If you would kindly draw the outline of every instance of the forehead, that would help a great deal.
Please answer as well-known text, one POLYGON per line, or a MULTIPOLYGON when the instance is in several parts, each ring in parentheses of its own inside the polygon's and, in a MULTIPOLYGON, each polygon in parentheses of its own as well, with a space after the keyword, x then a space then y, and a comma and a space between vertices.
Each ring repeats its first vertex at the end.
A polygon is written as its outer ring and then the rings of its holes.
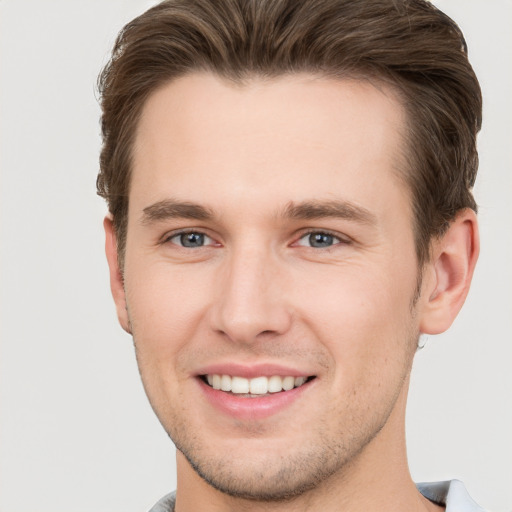
MULTIPOLYGON (((144 208, 148 203, 163 200, 168 196, 225 208, 243 197, 242 206, 251 204, 261 210, 273 203, 319 199, 336 199, 340 198, 363 203, 376 203, 376 190, 381 195, 388 189, 394 194, 406 194, 398 175, 401 162, 405 116, 402 106, 390 89, 364 81, 331 79, 310 75, 291 75, 267 80, 255 78, 242 85, 228 82, 210 74, 195 73, 166 84, 151 95, 143 109, 135 140, 130 200, 130 210, 144 208)), ((392 198, 381 198, 377 200, 383 204, 392 198)))

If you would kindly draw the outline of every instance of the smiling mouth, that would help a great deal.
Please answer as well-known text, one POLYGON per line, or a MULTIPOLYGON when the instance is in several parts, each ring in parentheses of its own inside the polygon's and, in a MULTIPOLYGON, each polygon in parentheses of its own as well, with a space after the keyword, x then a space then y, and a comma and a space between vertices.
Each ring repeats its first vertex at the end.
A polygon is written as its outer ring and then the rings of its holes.
POLYGON ((316 377, 314 376, 302 376, 298 377, 288 376, 260 376, 248 379, 243 377, 226 375, 213 374, 201 375, 202 380, 213 389, 231 393, 243 397, 259 397, 270 394, 285 392, 302 386, 316 377))

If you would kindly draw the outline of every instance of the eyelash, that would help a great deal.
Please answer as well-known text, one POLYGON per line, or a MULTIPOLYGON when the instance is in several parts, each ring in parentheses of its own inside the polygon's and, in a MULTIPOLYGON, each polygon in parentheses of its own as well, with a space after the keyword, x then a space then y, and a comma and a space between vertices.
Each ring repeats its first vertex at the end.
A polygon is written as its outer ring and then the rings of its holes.
MULTIPOLYGON (((334 247, 342 244, 345 245, 349 244, 351 241, 347 238, 335 233, 328 230, 310 229, 303 233, 301 235, 294 244, 294 245, 304 238, 313 234, 328 235, 338 241, 331 246, 325 247, 320 249, 327 250, 334 248, 334 247)), ((308 248, 315 249, 315 247, 307 246, 308 248)))
MULTIPOLYGON (((202 235, 212 240, 214 239, 202 231, 201 230, 187 229, 188 230, 183 230, 175 232, 172 233, 167 236, 165 236, 161 243, 164 244, 171 242, 172 239, 178 237, 182 235, 193 234, 202 235)), ((180 248, 185 249, 189 249, 188 247, 182 246, 178 244, 173 244, 180 248)))
MULTIPOLYGON (((306 247, 312 249, 319 249, 328 250, 334 247, 342 244, 347 245, 351 243, 351 240, 328 230, 311 229, 302 233, 298 239, 291 245, 293 246, 298 245, 302 247, 306 247), (326 235, 333 238, 338 242, 335 242, 330 246, 320 248, 316 248, 311 246, 306 246, 298 244, 299 241, 313 234, 326 235)), ((164 244, 171 242, 172 239, 182 235, 193 234, 202 235, 214 241, 214 239, 201 230, 186 229, 188 230, 185 230, 174 232, 164 238, 161 243, 164 244)), ((173 244, 182 249, 194 249, 177 244, 173 244)), ((199 246, 198 248, 210 247, 208 246, 199 246)))

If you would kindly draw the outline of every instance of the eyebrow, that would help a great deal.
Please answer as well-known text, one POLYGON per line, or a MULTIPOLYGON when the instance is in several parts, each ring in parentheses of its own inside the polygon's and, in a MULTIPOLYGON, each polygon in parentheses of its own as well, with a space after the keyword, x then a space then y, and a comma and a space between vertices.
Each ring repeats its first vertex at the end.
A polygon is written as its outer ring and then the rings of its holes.
MULTIPOLYGON (((362 224, 375 225, 377 221, 375 215, 365 208, 347 201, 337 200, 324 201, 314 200, 296 203, 291 200, 277 217, 295 220, 311 220, 327 218, 339 218, 357 222, 362 224)), ((205 221, 212 220, 216 217, 214 211, 209 208, 195 203, 170 199, 166 199, 157 202, 143 209, 141 223, 145 225, 174 218, 197 220, 205 221)))
POLYGON ((178 201, 171 199, 167 199, 165 200, 159 201, 143 209, 143 214, 141 220, 141 224, 150 224, 154 222, 162 221, 174 218, 190 219, 195 220, 211 220, 214 216, 213 211, 205 207, 195 203, 178 201))
POLYGON ((374 225, 378 222, 376 216, 367 209, 347 201, 336 200, 324 201, 318 201, 307 201, 299 203, 289 202, 285 209, 283 217, 287 218, 301 220, 310 220, 326 218, 339 218, 357 222, 363 224, 374 225))

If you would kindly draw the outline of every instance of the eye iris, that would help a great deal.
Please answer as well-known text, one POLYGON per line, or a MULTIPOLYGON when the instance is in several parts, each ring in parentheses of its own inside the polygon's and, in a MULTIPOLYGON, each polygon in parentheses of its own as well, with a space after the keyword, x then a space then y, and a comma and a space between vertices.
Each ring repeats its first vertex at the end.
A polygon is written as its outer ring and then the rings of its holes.
POLYGON ((180 235, 180 243, 185 247, 199 247, 204 245, 204 235, 200 233, 184 233, 180 235))
POLYGON ((333 243, 333 236, 329 234, 323 233, 313 233, 309 235, 309 242, 312 247, 318 248, 331 246, 333 243))

